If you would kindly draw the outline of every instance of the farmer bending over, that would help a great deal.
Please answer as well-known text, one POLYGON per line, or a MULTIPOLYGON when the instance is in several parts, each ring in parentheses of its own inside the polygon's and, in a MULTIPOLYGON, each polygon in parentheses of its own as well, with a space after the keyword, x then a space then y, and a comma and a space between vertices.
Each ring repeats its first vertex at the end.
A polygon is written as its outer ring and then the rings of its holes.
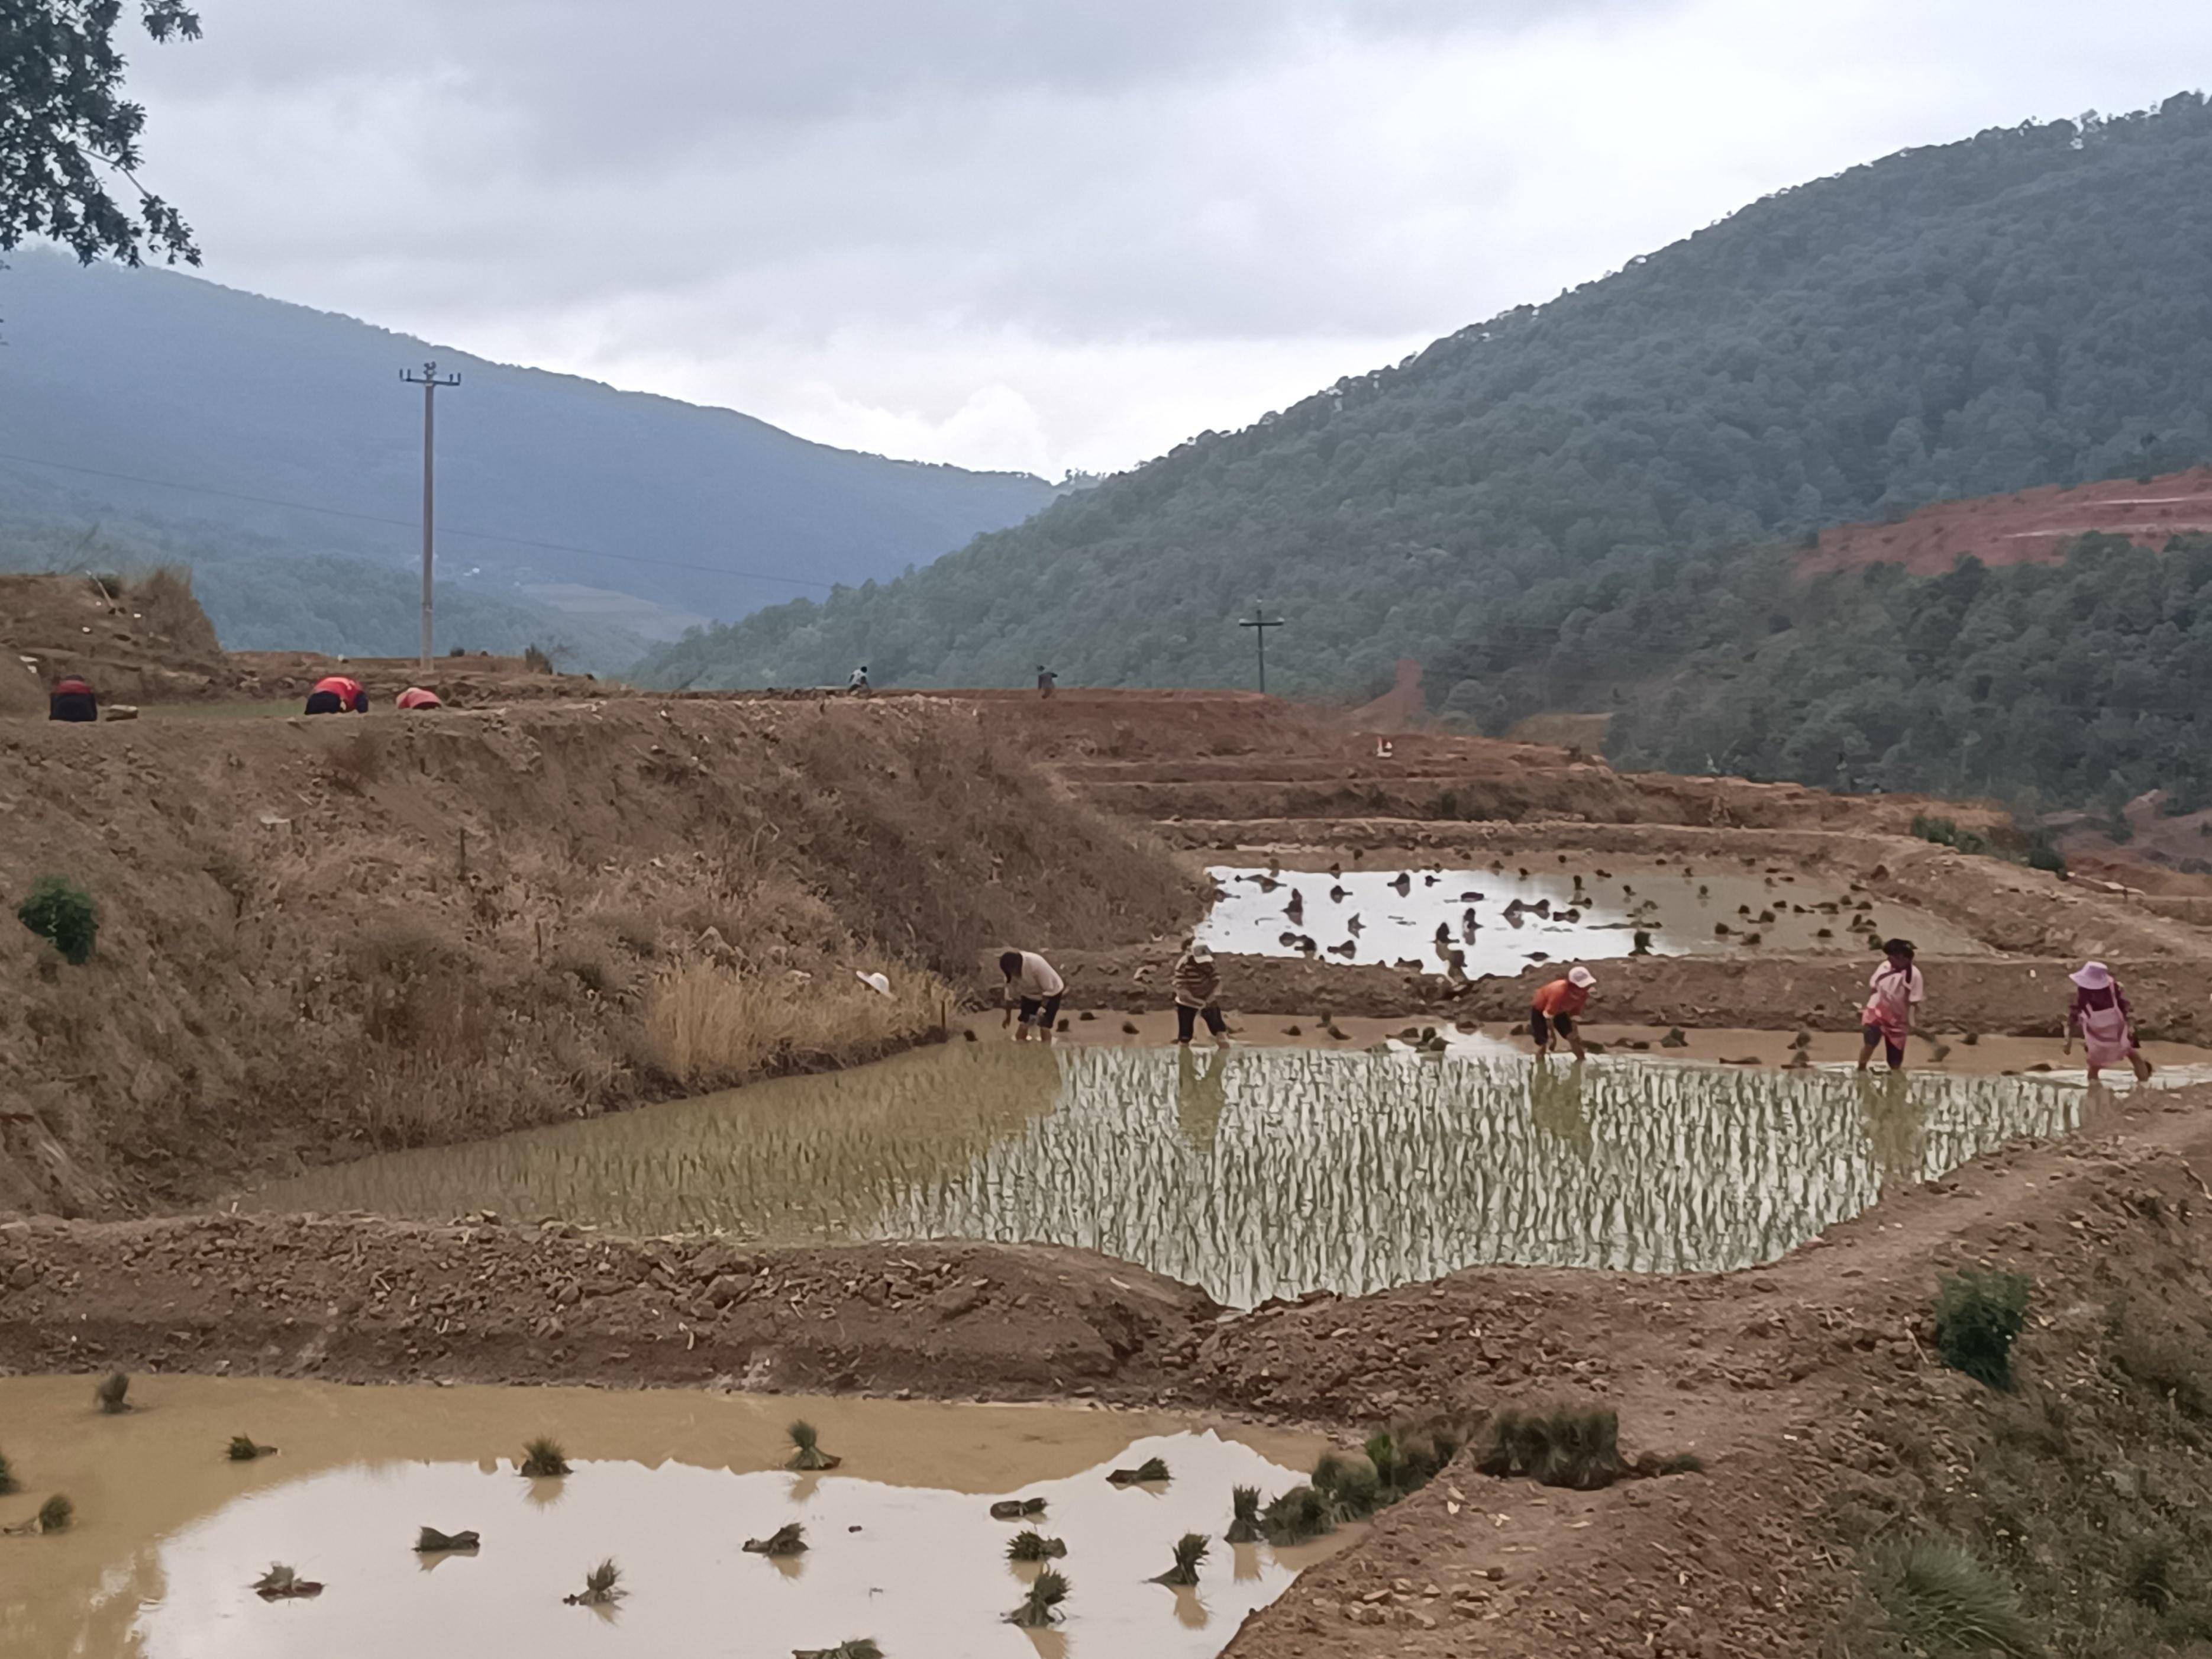
POLYGON ((1549 1054, 1555 1036, 1566 1041, 1578 1063, 1587 1058, 1586 1049, 1576 1027, 1576 1020, 1582 1014, 1597 982, 1586 967, 1576 965, 1564 977, 1544 985, 1534 994, 1528 1028, 1538 1054, 1549 1054))
POLYGON ((1064 981, 1041 956, 1034 952, 1009 950, 1001 954, 997 962, 1004 977, 1003 999, 1009 1006, 1018 1007, 1018 1021, 1014 1032, 1015 1042, 1028 1041, 1034 1036, 1048 1043, 1052 1039, 1065 989, 1064 981))
POLYGON ((1218 1047, 1229 1047, 1227 1027, 1218 1004, 1221 976, 1210 948, 1194 940, 1186 942, 1184 951, 1174 965, 1172 978, 1178 1030, 1177 1043, 1187 1047, 1191 1042, 1198 1019, 1201 1017, 1218 1047))
POLYGON ((2152 1075, 2151 1063, 2142 1056, 2132 1027, 2131 1010, 2120 986, 2104 963, 2091 961, 2069 976, 2076 989, 2068 1011, 2065 1050, 2069 1054, 2077 1029, 2086 1047, 2087 1079, 2094 1084, 2105 1066, 2128 1065, 2140 1082, 2152 1075))
POLYGON ((1891 1071, 1902 1070, 1916 1006, 1924 1000, 1924 986, 1920 972, 1914 964, 1915 947, 1904 939, 1891 939, 1884 944, 1885 962, 1875 970, 1869 981, 1871 994, 1862 1012, 1863 1048, 1856 1068, 1865 1073, 1878 1045, 1883 1048, 1891 1071))

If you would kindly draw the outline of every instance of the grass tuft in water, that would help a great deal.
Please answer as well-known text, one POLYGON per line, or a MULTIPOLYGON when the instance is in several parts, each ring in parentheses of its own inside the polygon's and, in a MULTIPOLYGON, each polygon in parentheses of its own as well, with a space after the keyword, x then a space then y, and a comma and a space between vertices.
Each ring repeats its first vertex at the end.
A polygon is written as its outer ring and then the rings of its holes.
POLYGON ((2033 1631, 2021 1609, 2017 1590, 2009 1581, 1966 1549, 1947 1539, 1928 1537, 1894 1549, 1875 1564, 1874 1589, 1894 1629, 1923 1653, 1936 1656, 1987 1654, 2027 1656, 2039 1651, 2033 1631))
POLYGON ((1069 1595, 1070 1585, 1064 1574, 1049 1568, 1037 1575, 1023 1602, 1006 1616, 1007 1622, 1027 1628, 1047 1628, 1061 1618, 1058 1607, 1069 1595))
POLYGON ((1144 1484, 1165 1484, 1172 1479, 1169 1467, 1161 1457, 1152 1456, 1133 1469, 1117 1469, 1111 1472, 1107 1479, 1116 1486, 1144 1484))
POLYGON ((1971 1269, 1944 1277, 1939 1283, 1935 1322, 1936 1345, 1944 1364, 1994 1389, 2008 1391, 2012 1388, 2011 1347, 2024 1326, 2033 1281, 2026 1274, 2000 1271, 1985 1273, 1971 1269))
POLYGON ((292 1566, 273 1562, 264 1573, 252 1584, 251 1589, 264 1600, 305 1598, 319 1595, 325 1587, 322 1583, 301 1578, 292 1566))
POLYGON ((795 1522, 785 1523, 765 1539, 749 1539, 741 1546, 744 1552, 775 1557, 789 1557, 805 1553, 809 1547, 805 1540, 803 1524, 795 1522))
POLYGON ((1008 1559, 1016 1562, 1032 1562, 1064 1557, 1067 1551, 1063 1540, 1046 1536, 1033 1529, 1024 1529, 1010 1540, 1006 1553, 1008 1559))
POLYGON ((802 1419, 793 1422, 787 1431, 795 1450, 787 1467, 795 1470, 813 1471, 833 1469, 838 1467, 842 1459, 821 1450, 818 1442, 818 1431, 811 1424, 802 1419))
POLYGON ((883 1650, 872 1638, 851 1638, 830 1649, 805 1650, 793 1650, 793 1659, 883 1659, 883 1650))
POLYGON ((276 1448, 256 1443, 249 1436, 239 1435, 232 1437, 228 1448, 228 1458, 234 1462, 249 1462, 276 1453, 276 1448))
POLYGON ((620 1569, 612 1558, 604 1560, 587 1572, 584 1591, 563 1598, 566 1605, 605 1606, 611 1604, 626 1594, 619 1586, 620 1569))
POLYGON ((1310 1485, 1300 1484, 1271 1499, 1261 1515, 1261 1525, 1269 1543, 1280 1547, 1303 1543, 1334 1531, 1337 1524, 1329 1499, 1310 1485))
POLYGON ((1532 1478, 1542 1485, 1586 1491, 1607 1487, 1632 1471, 1618 1450, 1618 1413, 1607 1408, 1558 1408, 1545 1412, 1500 1411, 1493 1419, 1476 1464, 1481 1472, 1491 1476, 1532 1478))
POLYGON ((15 1475, 4 1454, 0 1454, 0 1495, 9 1495, 20 1491, 20 1482, 15 1475))
POLYGON ((549 1437, 538 1437, 526 1443, 524 1457, 518 1468, 521 1474, 533 1479, 565 1477, 571 1473, 571 1467, 560 1443, 549 1437))
POLYGON ((1199 1568, 1210 1549, 1210 1540, 1205 1534, 1194 1532, 1183 1534, 1173 1547, 1173 1565, 1167 1571, 1150 1582, 1178 1588, 1195 1586, 1199 1581, 1199 1568))
POLYGON ((476 1530, 468 1530, 449 1534, 427 1525, 420 1528, 414 1548, 420 1554, 474 1551, 479 1547, 480 1537, 476 1530))
POLYGON ((131 1409, 126 1399, 130 1381, 126 1374, 117 1370, 104 1378, 95 1387, 95 1402, 99 1410, 104 1414, 118 1414, 131 1409))
POLYGON ((1259 1542, 1266 1537, 1260 1522, 1260 1490, 1253 1486, 1237 1486, 1232 1488, 1232 1521, 1224 1537, 1231 1545, 1259 1542))

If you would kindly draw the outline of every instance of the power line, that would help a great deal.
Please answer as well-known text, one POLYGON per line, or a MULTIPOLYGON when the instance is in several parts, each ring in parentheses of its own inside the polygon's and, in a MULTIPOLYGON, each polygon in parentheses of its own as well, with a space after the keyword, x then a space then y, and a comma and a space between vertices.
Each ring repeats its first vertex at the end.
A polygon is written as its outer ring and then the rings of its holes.
MULTIPOLYGON (((410 530, 418 529, 419 522, 136 475, 0 452, 0 460, 285 509, 410 530)), ((564 552, 622 563, 644 565, 833 591, 837 584, 766 573, 638 556, 611 553, 600 550, 486 532, 459 529, 444 526, 445 534, 546 550, 564 552)))

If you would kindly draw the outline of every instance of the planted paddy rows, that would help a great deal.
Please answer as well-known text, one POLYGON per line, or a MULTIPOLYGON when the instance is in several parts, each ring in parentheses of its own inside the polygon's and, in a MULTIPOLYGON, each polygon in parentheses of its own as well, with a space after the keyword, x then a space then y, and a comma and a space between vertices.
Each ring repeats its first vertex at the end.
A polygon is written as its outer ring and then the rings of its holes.
POLYGON ((940 1237, 1080 1245, 1198 1285, 1232 1306, 1320 1289, 1356 1295, 1491 1262, 1658 1272, 1725 1269, 1771 1260, 1876 1200, 1886 1183, 1929 1179, 2008 1139, 2062 1133, 2078 1124, 2081 1092, 2022 1078, 1723 1070, 1601 1060, 1580 1068, 1512 1057, 1426 1059, 1407 1054, 1243 1048, 1202 1056, 1153 1049, 1024 1049, 999 1045, 945 1048, 856 1072, 805 1079, 459 1148, 367 1160, 263 1190, 252 1201, 268 1209, 367 1209, 434 1219, 488 1208, 647 1234, 709 1231, 776 1241, 940 1237))

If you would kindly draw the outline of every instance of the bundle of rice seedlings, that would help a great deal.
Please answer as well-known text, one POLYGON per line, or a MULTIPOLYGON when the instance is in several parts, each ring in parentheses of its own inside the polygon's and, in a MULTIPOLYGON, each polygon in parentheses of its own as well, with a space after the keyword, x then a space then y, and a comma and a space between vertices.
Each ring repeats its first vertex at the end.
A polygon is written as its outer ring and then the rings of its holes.
POLYGON ((824 1452, 819 1448, 817 1430, 805 1420, 797 1420, 789 1425, 788 1434, 795 1450, 787 1467, 795 1470, 813 1471, 833 1469, 840 1465, 842 1458, 824 1452))
POLYGON ((1199 1567, 1210 1550, 1210 1540, 1204 1534, 1186 1533, 1173 1546, 1173 1565, 1167 1571, 1153 1578, 1151 1582, 1179 1588, 1195 1586, 1199 1581, 1199 1567))
POLYGON ((1543 1485, 1588 1491, 1606 1487, 1632 1471, 1618 1450, 1618 1414, 1609 1409, 1594 1408, 1559 1408, 1544 1413, 1503 1410, 1493 1419, 1477 1466, 1486 1475, 1530 1477, 1543 1485))
POLYGON ((749 1539, 741 1546, 744 1552, 772 1556, 787 1557, 805 1553, 810 1547, 805 1542, 803 1525, 796 1522, 785 1524, 764 1539, 749 1539))
POLYGON ((1325 1453, 1316 1461, 1310 1484, 1326 1503, 1333 1520, 1339 1522, 1366 1518, 1388 1500, 1376 1469, 1370 1462, 1348 1459, 1334 1453, 1325 1453))
POLYGON ((615 1561, 609 1558, 588 1571, 584 1591, 563 1598, 565 1604, 580 1606, 610 1606, 626 1593, 619 1588, 620 1571, 615 1561))
POLYGON ((319 1595, 325 1586, 320 1582, 302 1579, 290 1565, 272 1563, 266 1571, 251 1587, 263 1600, 291 1599, 319 1595))
POLYGON ((526 1443, 525 1456, 519 1466, 519 1473, 529 1478, 563 1478, 571 1473, 571 1468, 559 1443, 548 1437, 538 1437, 526 1443))
POLYGON ((126 1399, 130 1379, 126 1374, 119 1371, 107 1375, 95 1387, 95 1402, 99 1410, 105 1414, 118 1414, 131 1409, 126 1399))
POLYGON ((1006 1615, 1007 1622, 1030 1628, 1047 1628, 1059 1620, 1058 1606, 1067 1598, 1070 1587, 1066 1577, 1055 1570, 1048 1569, 1038 1574, 1020 1606, 1006 1615))
POLYGON ((997 1500, 990 1505, 989 1514, 994 1520, 1018 1520, 1042 1515, 1046 1510, 1047 1500, 1042 1498, 997 1500))
POLYGON ((20 1483, 14 1474, 4 1454, 0 1454, 0 1495, 13 1494, 20 1490, 20 1483))
POLYGON ((1310 1486, 1301 1484, 1271 1499, 1261 1513, 1261 1524, 1267 1541, 1279 1547, 1303 1543, 1335 1530, 1336 1523, 1328 1498, 1310 1486))
POLYGON ((1010 1540, 1006 1558, 1014 1562, 1030 1562, 1064 1557, 1067 1551, 1063 1540, 1047 1537, 1033 1529, 1024 1529, 1010 1540))
POLYGON ((233 1436, 228 1444, 228 1455, 230 1461, 238 1462, 252 1461, 276 1453, 276 1447, 258 1444, 246 1435, 233 1436))
POLYGON ((882 1650, 872 1638, 852 1638, 833 1648, 815 1650, 793 1650, 793 1659, 883 1659, 882 1650))
POLYGON ((1232 1488, 1232 1521, 1224 1538, 1233 1545, 1261 1541, 1265 1535, 1259 1519, 1260 1492, 1256 1486, 1237 1486, 1232 1488))
POLYGON ((57 1493, 51 1496, 43 1503, 31 1523, 34 1530, 40 1534, 58 1533, 67 1529, 72 1522, 74 1511, 72 1501, 64 1494, 57 1493))
POLYGON ((1401 1461, 1397 1443, 1390 1432, 1385 1429, 1370 1435, 1364 1443, 1364 1451, 1373 1469, 1380 1492, 1395 1498, 1401 1490, 1400 1472, 1401 1461))
POLYGON ((467 1530, 450 1534, 424 1525, 419 1529, 415 1548, 420 1553, 437 1553, 454 1552, 472 1552, 479 1548, 480 1540, 477 1531, 467 1530))
POLYGON ((1167 1483, 1172 1478, 1168 1466, 1161 1457, 1154 1456, 1147 1459, 1135 1469, 1115 1469, 1108 1477, 1111 1483, 1119 1486, 1167 1483))

